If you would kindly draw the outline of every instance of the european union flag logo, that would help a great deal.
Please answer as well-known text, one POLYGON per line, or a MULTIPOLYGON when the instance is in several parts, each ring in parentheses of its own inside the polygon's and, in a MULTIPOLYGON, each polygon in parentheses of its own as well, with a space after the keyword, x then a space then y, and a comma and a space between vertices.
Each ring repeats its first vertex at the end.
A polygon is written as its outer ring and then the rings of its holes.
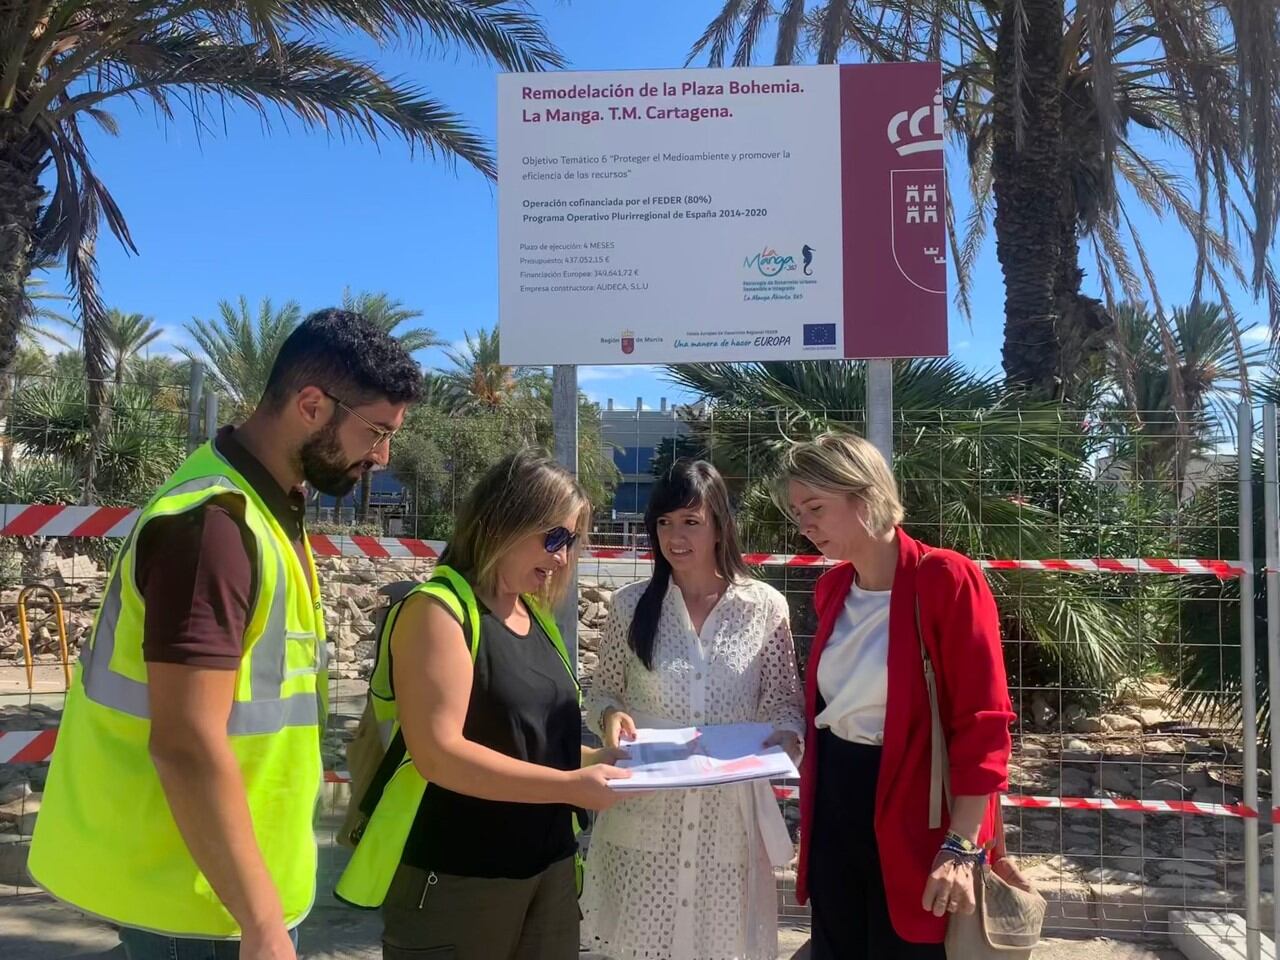
POLYGON ((834 346, 836 342, 836 323, 812 323, 803 325, 803 345, 808 346, 834 346))

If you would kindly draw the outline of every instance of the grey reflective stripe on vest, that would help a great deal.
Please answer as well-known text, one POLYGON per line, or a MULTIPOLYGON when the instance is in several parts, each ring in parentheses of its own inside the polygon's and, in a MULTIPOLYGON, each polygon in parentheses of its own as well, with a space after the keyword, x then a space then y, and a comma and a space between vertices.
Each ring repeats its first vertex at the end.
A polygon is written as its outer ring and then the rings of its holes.
MULTIPOLYGON (((270 605, 264 630, 250 655, 250 701, 234 701, 228 722, 228 734, 245 735, 275 732, 287 726, 316 726, 319 722, 319 699, 316 692, 301 693, 282 700, 279 695, 285 676, 285 655, 287 639, 287 582, 283 559, 276 548, 263 543, 257 535, 259 570, 272 561, 277 569, 275 594, 269 600, 270 605)), ((83 645, 80 658, 85 696, 98 704, 144 720, 150 718, 147 684, 111 670, 122 605, 124 551, 132 550, 140 527, 135 527, 122 549, 89 642, 83 645)), ((167 492, 165 496, 194 492, 216 486, 237 487, 228 478, 212 477, 189 481, 167 492)))

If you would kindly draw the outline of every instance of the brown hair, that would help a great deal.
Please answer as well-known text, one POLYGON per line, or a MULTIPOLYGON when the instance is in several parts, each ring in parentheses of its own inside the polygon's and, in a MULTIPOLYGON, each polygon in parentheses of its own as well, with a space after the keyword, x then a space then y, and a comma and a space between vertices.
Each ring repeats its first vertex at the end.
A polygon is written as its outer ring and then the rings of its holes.
POLYGON ((527 449, 510 454, 497 462, 478 480, 457 512, 454 531, 440 562, 455 568, 478 592, 492 594, 497 588, 497 568, 502 557, 520 540, 533 533, 544 533, 563 522, 566 515, 575 514, 574 532, 579 538, 570 554, 570 563, 554 575, 541 598, 551 606, 562 599, 568 587, 572 568, 590 525, 591 506, 585 492, 568 470, 541 453, 527 449))

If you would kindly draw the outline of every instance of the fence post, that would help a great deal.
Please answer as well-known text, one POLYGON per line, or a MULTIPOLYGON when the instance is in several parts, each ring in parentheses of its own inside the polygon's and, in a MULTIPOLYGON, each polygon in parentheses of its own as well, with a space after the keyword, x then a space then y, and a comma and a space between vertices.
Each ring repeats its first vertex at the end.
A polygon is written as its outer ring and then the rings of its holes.
MULTIPOLYGON (((1277 801, 1277 777, 1280 773, 1280 515, 1280 445, 1277 434, 1277 417, 1280 412, 1274 403, 1264 406, 1264 454, 1265 476, 1264 494, 1267 621, 1268 635, 1267 656, 1270 697, 1271 783, 1268 806, 1272 817, 1272 849, 1273 891, 1280 891, 1280 824, 1275 811, 1280 805, 1277 801)), ((1273 942, 1280 945, 1280 910, 1273 909, 1273 942)))
POLYGON ((866 393, 866 437, 881 453, 891 468, 893 461, 893 360, 867 360, 866 393))
POLYGON ((192 361, 190 372, 187 441, 187 453, 194 451, 201 443, 201 420, 203 408, 203 391, 205 376, 205 367, 202 361, 192 361))
MULTIPOLYGON (((1247 402, 1239 405, 1238 441, 1239 445, 1239 554, 1244 573, 1241 578, 1241 634, 1240 639, 1243 729, 1244 803, 1253 810, 1258 810, 1256 669, 1254 592, 1256 571, 1254 567, 1252 464, 1253 442, 1253 410, 1247 402)), ((1248 960, 1261 960, 1260 918, 1259 820, 1255 816, 1244 820, 1246 952, 1248 960)))
MULTIPOLYGON (((553 369, 552 414, 554 431, 555 459, 577 477, 578 471, 579 417, 577 367, 572 365, 555 365, 553 369)), ((578 654, 577 650, 578 632, 578 579, 576 565, 572 571, 566 596, 557 613, 557 620, 571 663, 577 672, 578 654)))
POLYGON ((219 404, 219 397, 216 391, 211 390, 205 394, 204 413, 204 438, 211 441, 215 438, 218 430, 219 404))

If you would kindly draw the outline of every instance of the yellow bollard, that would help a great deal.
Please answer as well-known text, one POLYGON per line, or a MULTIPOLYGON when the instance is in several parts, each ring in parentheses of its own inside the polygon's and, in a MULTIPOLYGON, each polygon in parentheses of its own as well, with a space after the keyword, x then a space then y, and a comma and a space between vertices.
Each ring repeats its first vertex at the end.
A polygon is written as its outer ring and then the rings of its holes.
POLYGON ((29 692, 34 689, 34 663, 27 620, 26 605, 28 596, 34 592, 46 592, 52 599, 57 625, 66 690, 70 691, 71 671, 67 634, 62 602, 58 593, 51 587, 44 584, 30 584, 20 592, 17 603, 20 635, 23 649, 28 687, 29 692))

